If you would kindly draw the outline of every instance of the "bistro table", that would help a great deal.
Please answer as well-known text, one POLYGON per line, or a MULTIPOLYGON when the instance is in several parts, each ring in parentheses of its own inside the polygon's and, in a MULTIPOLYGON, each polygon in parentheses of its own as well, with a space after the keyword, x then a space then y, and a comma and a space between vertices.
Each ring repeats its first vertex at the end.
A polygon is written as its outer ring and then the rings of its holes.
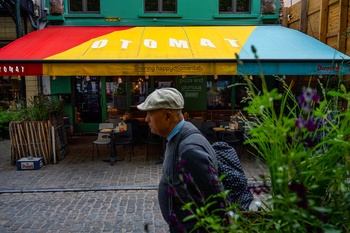
MULTIPOLYGON (((217 133, 218 140, 225 141, 225 136, 228 135, 236 135, 236 133, 242 133, 243 131, 243 129, 237 128, 238 129, 233 129, 227 126, 223 127, 210 127, 209 129, 217 133)), ((237 140, 239 140, 238 137, 237 140)))
POLYGON ((117 158, 116 153, 115 141, 116 139, 115 135, 119 133, 121 133, 124 131, 121 131, 113 129, 102 129, 98 132, 105 133, 109 133, 110 137, 110 156, 109 160, 104 160, 102 161, 109 162, 111 166, 117 161, 121 161, 125 159, 121 158, 117 158))

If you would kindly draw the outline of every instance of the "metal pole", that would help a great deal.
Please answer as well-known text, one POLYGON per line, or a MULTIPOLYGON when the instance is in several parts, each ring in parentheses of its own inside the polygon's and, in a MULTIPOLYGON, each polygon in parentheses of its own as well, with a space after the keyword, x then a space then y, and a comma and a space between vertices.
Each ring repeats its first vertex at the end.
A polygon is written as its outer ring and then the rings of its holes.
POLYGON ((17 38, 18 38, 22 37, 21 22, 20 5, 20 0, 16 0, 15 3, 15 14, 16 26, 17 38))

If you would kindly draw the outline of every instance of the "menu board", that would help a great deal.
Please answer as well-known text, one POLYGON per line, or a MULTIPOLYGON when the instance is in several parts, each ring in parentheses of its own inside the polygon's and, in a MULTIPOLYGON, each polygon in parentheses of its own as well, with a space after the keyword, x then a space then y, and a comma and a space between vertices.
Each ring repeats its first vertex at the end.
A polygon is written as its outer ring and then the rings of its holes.
POLYGON ((55 129, 55 137, 56 153, 58 160, 62 160, 68 153, 69 152, 68 147, 68 140, 64 124, 63 115, 59 114, 52 114, 51 117, 51 125, 52 123, 55 129))
POLYGON ((207 78, 204 76, 194 76, 192 77, 188 77, 178 78, 176 81, 176 86, 178 90, 182 93, 185 102, 184 111, 192 110, 193 111, 201 111, 206 110, 207 106, 206 94, 207 78))

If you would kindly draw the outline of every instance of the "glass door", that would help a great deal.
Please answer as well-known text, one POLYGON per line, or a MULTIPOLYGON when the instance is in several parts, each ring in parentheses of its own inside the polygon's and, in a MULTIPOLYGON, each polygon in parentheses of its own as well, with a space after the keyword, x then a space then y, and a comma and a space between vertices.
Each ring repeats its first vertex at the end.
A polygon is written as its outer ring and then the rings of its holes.
POLYGON ((76 122, 77 124, 94 123, 98 123, 102 122, 101 96, 101 84, 100 77, 92 76, 77 76, 75 80, 76 80, 75 85, 75 110, 77 117, 76 122))

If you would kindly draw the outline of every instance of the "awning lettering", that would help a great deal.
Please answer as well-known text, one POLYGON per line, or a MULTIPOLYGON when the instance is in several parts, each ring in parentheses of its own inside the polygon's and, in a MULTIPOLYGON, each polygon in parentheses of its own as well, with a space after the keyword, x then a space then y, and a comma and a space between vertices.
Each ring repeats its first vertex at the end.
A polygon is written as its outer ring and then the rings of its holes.
POLYGON ((340 70, 340 66, 331 66, 327 67, 320 65, 318 65, 318 71, 336 71, 334 70, 338 71, 340 70))
MULTIPOLYGON (((189 48, 188 41, 184 40, 178 40, 174 38, 169 38, 169 46, 172 47, 188 49, 189 48)), ((109 43, 109 39, 103 39, 94 42, 91 47, 95 49, 104 48, 109 43)), ((155 49, 158 47, 158 43, 156 40, 150 39, 144 39, 143 41, 143 45, 148 48, 155 49)), ((209 39, 204 38, 200 38, 199 44, 203 47, 207 47, 216 48, 215 44, 209 39)), ((237 44, 238 40, 223 38, 223 40, 228 42, 232 47, 237 48, 239 47, 238 42, 237 44)), ((121 47, 123 49, 128 49, 128 47, 132 42, 133 41, 122 39, 119 40, 122 42, 121 47)))
POLYGON ((17 66, 9 65, 3 65, 1 66, 0 67, 0 73, 5 74, 12 75, 16 75, 20 73, 24 73, 25 71, 25 67, 23 66, 19 66, 15 65, 17 66))

